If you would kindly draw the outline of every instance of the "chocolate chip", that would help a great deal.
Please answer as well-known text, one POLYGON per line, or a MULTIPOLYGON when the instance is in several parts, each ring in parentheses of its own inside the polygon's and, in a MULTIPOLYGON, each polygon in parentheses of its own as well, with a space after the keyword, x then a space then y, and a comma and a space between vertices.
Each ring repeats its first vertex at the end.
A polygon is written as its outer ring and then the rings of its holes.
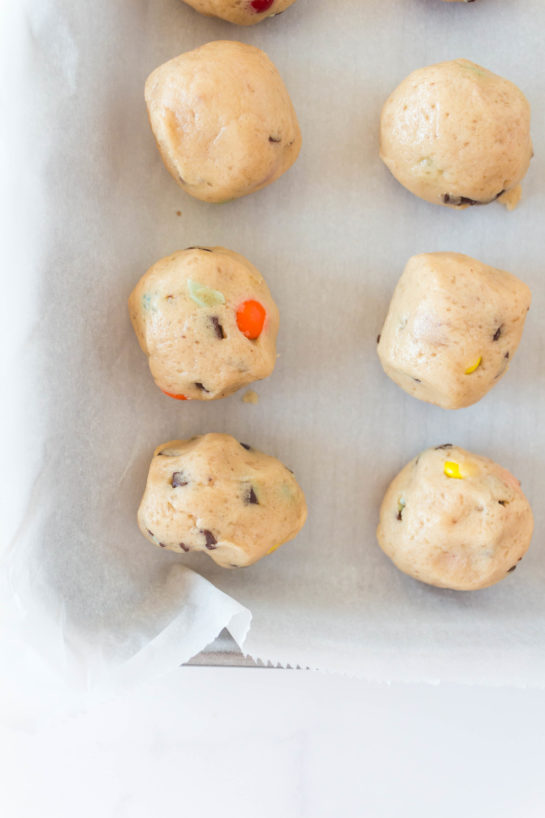
POLYGON ((244 498, 245 505, 246 504, 259 504, 259 502, 256 495, 253 487, 250 487, 249 491, 247 493, 244 498))
POLYGON ((222 339, 226 337, 222 326, 217 316, 211 316, 209 319, 212 325, 217 338, 222 339))
POLYGON ((448 444, 443 444, 439 446, 435 447, 435 450, 441 450, 451 448, 453 447, 453 444, 447 443, 448 444))
POLYGON ((183 471, 177 471, 172 474, 171 484, 173 488, 180 487, 188 485, 189 482, 183 471))
POLYGON ((190 548, 187 546, 182 542, 181 541, 178 545, 183 551, 188 552, 190 551, 190 548))
POLYGON ((411 376, 413 380, 414 381, 418 383, 421 383, 422 382, 421 379, 414 377, 411 376))
POLYGON ((510 569, 509 568, 507 573, 513 572, 515 570, 517 566, 515 564, 514 567, 513 565, 510 569))
POLYGON ((155 536, 151 530, 149 529, 147 529, 147 533, 152 537, 154 537, 155 536))
POLYGON ((280 137, 276 137, 270 136, 269 137, 268 141, 271 143, 279 143, 281 142, 281 138, 280 137))
POLYGON ((197 388, 201 391, 206 392, 204 393, 209 393, 209 390, 204 387, 204 385, 200 382, 195 382, 194 385, 197 388))
POLYGON ((160 547, 165 548, 168 546, 165 544, 160 542, 159 545, 160 547))
POLYGON ((208 550, 215 550, 216 546, 217 540, 209 530, 205 529, 200 531, 205 537, 206 541, 205 545, 208 550))
POLYGON ((402 509, 400 509, 397 514, 396 517, 397 520, 402 521, 402 509))
POLYGON ((506 500, 499 500, 498 503, 503 506, 506 506, 508 503, 508 501, 506 500))
POLYGON ((376 342, 377 344, 380 343, 381 338, 381 334, 378 334, 377 337, 376 342))
POLYGON ((245 449, 249 451, 251 450, 251 446, 247 444, 240 442, 240 445, 245 449))
POLYGON ((189 246, 191 247, 187 247, 186 250, 196 249, 207 252, 213 252, 211 249, 203 247, 197 246, 189 246))
POLYGON ((504 325, 501 325, 496 331, 493 336, 493 341, 498 341, 502 333, 502 326, 504 325))
POLYGON ((509 351, 505 353, 504 357, 505 359, 509 359, 510 355, 509 351))
POLYGON ((442 196, 443 203, 455 206, 464 206, 462 205, 474 206, 485 205, 495 201, 506 191, 502 189, 499 193, 492 198, 486 201, 479 201, 463 196, 453 196, 447 193, 442 196))

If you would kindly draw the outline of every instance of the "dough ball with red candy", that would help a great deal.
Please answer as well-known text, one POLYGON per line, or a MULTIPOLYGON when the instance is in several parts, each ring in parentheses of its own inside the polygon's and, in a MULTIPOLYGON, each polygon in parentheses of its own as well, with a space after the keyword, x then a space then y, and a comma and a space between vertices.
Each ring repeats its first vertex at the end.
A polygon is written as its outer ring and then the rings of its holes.
POLYGON ((207 202, 223 202, 255 192, 275 181, 296 161, 301 145, 301 135, 296 115, 287 90, 277 69, 265 53, 256 47, 233 41, 218 41, 209 43, 169 61, 152 72, 145 85, 145 97, 152 129, 165 165, 179 185, 190 195, 207 202))
POLYGON ((189 5, 202 14, 209 16, 214 16, 236 24, 249 26, 254 25, 269 17, 280 14, 293 4, 296 0, 183 0, 189 5))
POLYGON ((380 138, 380 156, 395 178, 412 193, 430 202, 459 209, 474 205, 484 205, 500 199, 510 210, 517 204, 521 192, 520 183, 527 171, 533 152, 530 131, 530 105, 521 90, 511 82, 468 60, 458 59, 430 66, 414 71, 395 89, 386 102, 381 115, 380 138))
POLYGON ((510 273, 489 266, 463 254, 441 252, 416 255, 409 260, 394 292, 377 347, 379 358, 386 374, 407 392, 417 398, 447 409, 466 407, 479 401, 505 374, 520 342, 531 299, 530 289, 519 279, 510 273))
POLYGON ((156 449, 150 466, 145 492, 138 511, 138 524, 143 535, 155 545, 176 552, 203 551, 222 567, 241 567, 250 565, 296 536, 305 523, 307 511, 304 495, 291 471, 276 458, 262 453, 226 434, 207 434, 188 440, 178 440, 163 444, 156 449))
POLYGON ((505 469, 486 457, 479 456, 446 443, 434 449, 428 449, 407 464, 388 487, 381 508, 377 536, 381 548, 400 570, 418 580, 438 587, 459 590, 476 590, 495 584, 513 572, 529 547, 533 531, 533 515, 528 501, 521 490, 519 481, 505 469))
POLYGON ((130 317, 141 348, 148 357, 151 373, 158 387, 169 396, 179 399, 215 400, 231 394, 243 386, 271 375, 276 361, 276 340, 279 322, 278 310, 264 279, 257 269, 243 256, 222 247, 194 247, 176 252, 154 264, 139 281, 129 298, 130 317))

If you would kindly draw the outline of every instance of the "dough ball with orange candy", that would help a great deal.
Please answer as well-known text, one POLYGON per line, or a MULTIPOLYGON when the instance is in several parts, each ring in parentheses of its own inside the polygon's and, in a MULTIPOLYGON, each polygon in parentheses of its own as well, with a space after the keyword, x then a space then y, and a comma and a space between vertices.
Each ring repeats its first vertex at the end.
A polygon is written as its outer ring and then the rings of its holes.
POLYGON ((506 372, 520 341, 531 299, 530 289, 523 282, 513 275, 461 254, 443 252, 416 255, 409 260, 394 292, 377 347, 379 357, 386 374, 407 392, 417 398, 448 409, 465 407, 477 402, 495 385, 506 372))
POLYGON ((265 281, 257 269, 243 256, 222 247, 195 247, 176 252, 153 265, 140 280, 129 298, 129 312, 140 346, 149 359, 150 370, 158 387, 169 396, 182 400, 188 399, 211 400, 227 396, 245 385, 271 375, 276 361, 276 340, 279 322, 278 310, 265 281))
POLYGON ((514 570, 529 547, 533 531, 533 516, 529 503, 521 490, 519 481, 505 469, 490 460, 446 443, 434 449, 428 449, 407 464, 388 487, 381 508, 377 536, 381 548, 401 571, 423 582, 439 587, 460 590, 474 590, 484 588, 501 580, 514 570))
POLYGON ((280 14, 296 1, 294 0, 183 0, 189 5, 204 15, 217 17, 239 25, 254 25, 269 17, 280 14))
POLYGON ((291 471, 274 457, 262 453, 226 434, 207 434, 188 440, 178 440, 163 444, 156 449, 150 467, 145 491, 138 513, 138 524, 145 537, 157 546, 177 552, 202 551, 223 567, 242 567, 252 564, 294 537, 306 522, 307 510, 304 495, 291 471))

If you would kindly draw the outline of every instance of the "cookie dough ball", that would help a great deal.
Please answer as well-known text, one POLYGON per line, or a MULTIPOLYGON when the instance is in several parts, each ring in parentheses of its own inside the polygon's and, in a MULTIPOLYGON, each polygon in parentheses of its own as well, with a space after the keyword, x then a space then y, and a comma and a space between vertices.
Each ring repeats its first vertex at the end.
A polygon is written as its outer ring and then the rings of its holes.
POLYGON ((145 95, 151 126, 166 167, 183 189, 192 196, 207 202, 224 202, 259 190, 279 178, 296 161, 301 145, 301 136, 295 112, 286 88, 276 68, 264 52, 250 45, 228 41, 212 42, 169 61, 155 70, 146 81, 145 95))
POLYGON ((183 0, 189 5, 201 13, 210 16, 215 16, 227 21, 241 25, 254 25, 264 19, 280 14, 293 4, 296 0, 183 0))
POLYGON ((514 275, 491 267, 465 255, 454 253, 431 253, 413 256, 409 261, 396 287, 377 346, 379 358, 386 374, 407 392, 417 398, 447 409, 457 409, 476 403, 495 385, 506 372, 520 341, 531 300, 530 289, 514 275))
POLYGON ((150 467, 146 487, 138 513, 138 524, 143 535, 155 545, 177 552, 203 551, 222 567, 241 567, 250 565, 296 536, 305 523, 307 512, 304 495, 291 471, 275 458, 258 451, 226 434, 208 434, 188 440, 165 443, 156 449, 150 467))
POLYGON ((514 84, 467 60, 460 59, 430 66, 413 72, 398 86, 385 103, 381 117, 380 135, 381 141, 380 155, 394 177, 412 193, 430 202, 457 208, 489 203, 500 198, 509 208, 514 207, 520 197, 520 182, 526 174, 533 152, 530 134, 530 106, 524 95, 514 84))
POLYGON ((172 254, 153 265, 140 280, 129 297, 129 312, 140 346, 149 359, 150 370, 158 387, 169 396, 179 399, 213 400, 227 396, 247 384, 271 375, 276 361, 276 340, 279 322, 278 310, 265 281, 257 269, 243 256, 222 247, 204 248, 193 247, 172 254))
POLYGON ((423 582, 440 587, 458 590, 476 590, 492 585, 514 570, 529 546, 533 530, 532 510, 517 481, 508 471, 487 458, 475 455, 453 445, 447 444, 424 452, 407 464, 388 487, 381 508, 377 536, 381 548, 400 570, 423 582))

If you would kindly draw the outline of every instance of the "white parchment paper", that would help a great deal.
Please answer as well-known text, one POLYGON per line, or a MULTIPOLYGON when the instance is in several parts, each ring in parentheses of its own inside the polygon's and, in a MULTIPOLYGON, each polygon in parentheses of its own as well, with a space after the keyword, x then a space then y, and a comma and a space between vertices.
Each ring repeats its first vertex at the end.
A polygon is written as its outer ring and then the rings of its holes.
POLYGON ((423 0, 299 0, 284 16, 248 30, 200 16, 178 0, 15 0, 4 4, 2 28, 3 102, 2 165, 4 189, 3 412, 6 422, 2 518, 7 544, 3 591, 6 612, 4 638, 12 658, 29 648, 70 686, 116 688, 184 662, 227 626, 246 651, 259 658, 382 679, 545 684, 544 425, 543 239, 545 231, 545 74, 542 51, 545 11, 542 0, 481 0, 471 5, 423 0), (184 194, 165 171, 152 140, 143 100, 144 78, 160 63, 211 39, 240 39, 265 49, 284 77, 300 119, 304 145, 298 162, 283 179, 257 194, 222 206, 200 203, 184 194), (274 376, 257 385, 259 405, 243 404, 240 395, 209 404, 171 402, 155 388, 129 323, 125 300, 139 277, 157 258, 192 244, 222 244, 246 255, 265 275, 281 311, 280 355, 274 376), (500 204, 458 212, 429 205, 404 192, 379 162, 377 128, 380 107, 388 94, 413 68, 458 56, 471 59, 515 81, 532 101, 535 153, 519 209, 509 214, 500 204), (460 251, 516 273, 532 287, 534 299, 523 340, 509 373, 483 401, 468 409, 450 413, 411 399, 382 374, 374 346, 394 286, 410 254, 440 250, 460 251), (513 576, 494 588, 470 594, 436 590, 402 576, 380 552, 375 539, 378 505, 389 480, 419 449, 450 441, 496 459, 520 477, 537 518, 533 547, 513 576), (250 569, 228 573, 200 554, 182 558, 153 548, 138 533, 135 517, 152 450, 161 441, 208 431, 226 431, 280 458, 294 470, 309 500, 309 521, 298 539, 250 569))

